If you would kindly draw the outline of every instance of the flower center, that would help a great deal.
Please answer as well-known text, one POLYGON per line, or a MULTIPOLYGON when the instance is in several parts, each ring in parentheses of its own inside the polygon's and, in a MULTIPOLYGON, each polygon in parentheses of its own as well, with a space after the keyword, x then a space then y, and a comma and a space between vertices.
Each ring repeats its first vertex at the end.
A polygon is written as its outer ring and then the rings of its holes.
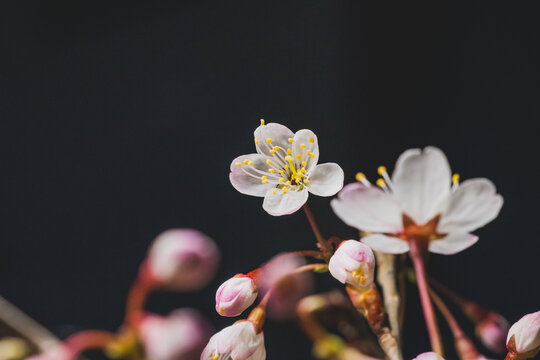
POLYGON ((355 278, 357 282, 363 285, 365 284, 366 280, 365 272, 364 271, 362 267, 359 267, 359 268, 351 272, 351 275, 355 278))

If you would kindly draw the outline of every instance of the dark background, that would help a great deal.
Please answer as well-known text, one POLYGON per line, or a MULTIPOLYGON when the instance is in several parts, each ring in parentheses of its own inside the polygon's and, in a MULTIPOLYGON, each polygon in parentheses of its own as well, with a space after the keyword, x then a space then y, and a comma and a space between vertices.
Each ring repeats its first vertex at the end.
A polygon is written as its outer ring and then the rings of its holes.
MULTIPOLYGON (((529 2, 471 1, 441 5, 435 2, 399 4, 359 1, 110 1, 52 1, 4 2, 0 6, 0 132, 1 160, 0 293, 61 337, 81 328, 115 329, 121 323, 125 295, 150 242, 159 232, 172 227, 195 227, 215 238, 224 254, 221 269, 209 289, 197 294, 155 294, 148 305, 161 314, 188 304, 204 311, 219 329, 233 322, 214 313, 214 293, 219 283, 238 272, 247 272, 278 252, 314 247, 314 239, 302 213, 276 218, 263 213, 261 199, 241 195, 228 183, 229 164, 235 156, 254 151, 252 133, 262 116, 269 122, 281 122, 295 131, 307 127, 318 133, 322 162, 335 161, 343 167, 348 183, 362 170, 374 181, 378 164, 392 167, 397 156, 408 147, 435 145, 444 149, 454 170, 466 178, 485 176, 494 181, 506 202, 498 219, 477 232, 481 239, 473 248, 454 256, 432 256, 431 273, 461 293, 503 313, 512 323, 524 314, 539 310, 540 296, 538 218, 540 60, 538 14, 529 2)), ((269 359, 308 359, 311 346, 291 323, 268 322, 265 330, 269 359)), ((409 358, 429 348, 415 290, 410 287, 404 351, 409 358)), ((329 198, 311 197, 310 203, 324 233, 355 238, 355 231, 339 221, 329 209, 329 198)))

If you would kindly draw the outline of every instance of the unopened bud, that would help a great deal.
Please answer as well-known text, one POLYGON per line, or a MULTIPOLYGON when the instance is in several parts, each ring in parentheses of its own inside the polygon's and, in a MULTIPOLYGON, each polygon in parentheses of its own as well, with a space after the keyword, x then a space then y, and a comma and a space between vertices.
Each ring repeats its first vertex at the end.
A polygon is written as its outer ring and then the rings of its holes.
POLYGON ((217 312, 222 316, 233 317, 239 315, 250 306, 251 306, 256 299, 258 294, 258 290, 254 281, 251 277, 241 274, 239 274, 224 282, 218 289, 216 293, 216 303, 215 307, 217 312))
POLYGON ((375 257, 370 247, 356 240, 348 240, 341 243, 329 261, 329 270, 333 277, 342 283, 346 283, 354 287, 368 287, 373 283, 375 264, 375 257))
POLYGON ((507 348, 509 352, 514 355, 519 355, 526 354, 527 356, 532 357, 540 350, 540 311, 523 316, 518 322, 517 322, 511 326, 507 336, 507 348))
POLYGON ((490 312, 485 318, 476 325, 476 334, 486 348, 495 353, 500 353, 504 351, 506 347, 506 339, 510 325, 504 317, 494 312, 490 312))

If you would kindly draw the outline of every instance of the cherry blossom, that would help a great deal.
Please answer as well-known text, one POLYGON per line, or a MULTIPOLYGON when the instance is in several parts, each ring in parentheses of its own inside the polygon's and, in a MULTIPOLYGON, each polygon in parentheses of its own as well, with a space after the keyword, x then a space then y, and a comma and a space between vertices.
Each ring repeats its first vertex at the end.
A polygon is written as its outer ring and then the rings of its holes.
POLYGON ((373 282, 375 266, 375 258, 371 248, 361 242, 354 240, 346 240, 341 243, 329 261, 329 271, 333 277, 343 283, 347 283, 355 287, 365 287, 370 286, 373 282))
POLYGON ((264 344, 264 337, 263 332, 257 332, 256 326, 250 320, 242 320, 224 329, 212 336, 201 355, 200 360, 264 360, 266 357, 266 352, 264 344))

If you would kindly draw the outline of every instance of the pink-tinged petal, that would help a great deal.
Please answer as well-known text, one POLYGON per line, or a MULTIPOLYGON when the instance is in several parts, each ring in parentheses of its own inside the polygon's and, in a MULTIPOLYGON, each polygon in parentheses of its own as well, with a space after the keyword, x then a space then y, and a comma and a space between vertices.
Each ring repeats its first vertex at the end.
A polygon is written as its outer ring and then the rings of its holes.
POLYGON ((464 181, 450 197, 446 209, 442 214, 440 222, 438 227, 438 231, 445 233, 454 231, 469 232, 473 231, 485 225, 496 218, 503 204, 503 200, 502 196, 496 193, 496 189, 493 183, 487 179, 483 178, 477 178, 464 181))
POLYGON ((294 141, 292 145, 293 155, 302 154, 302 160, 305 160, 307 162, 306 169, 308 171, 314 166, 318 163, 319 153, 319 149, 317 136, 311 130, 303 129, 296 132, 294 137, 294 141), (310 155, 306 155, 308 150, 310 154, 313 153, 313 159, 310 155), (313 139, 313 142, 309 141, 313 139))
POLYGON ((211 334, 209 324, 197 311, 190 309, 181 309, 173 312, 166 317, 152 314, 145 314, 142 318, 138 330, 145 349, 145 352, 149 359, 158 360, 197 359, 208 340, 211 334))
POLYGON ((502 316, 494 312, 490 312, 481 322, 477 324, 475 330, 478 337, 486 348, 495 353, 502 353, 506 348, 506 339, 509 329, 509 322, 502 316))
POLYGON ((534 313, 528 314, 521 318, 519 321, 512 325, 508 333, 507 340, 507 346, 508 350, 517 354, 520 354, 528 352, 532 352, 540 348, 540 311, 534 313), (510 343, 513 337, 513 344, 510 343))
POLYGON ((251 277, 241 274, 239 274, 223 283, 218 289, 216 293, 216 303, 215 307, 217 312, 222 316, 233 317, 239 315, 250 306, 251 306, 256 299, 258 294, 256 285, 251 277))
POLYGON ((346 186, 331 203, 332 208, 338 217, 347 224, 358 229, 371 232, 379 232, 396 233, 402 231, 402 215, 401 210, 398 205, 391 196, 375 186, 371 186, 367 187, 359 183, 355 183, 346 186))
POLYGON ((444 358, 433 352, 427 352, 419 355, 415 358, 412 360, 444 360, 444 358))
POLYGON ((428 249, 431 252, 444 255, 452 255, 460 252, 470 247, 475 244, 478 240, 478 236, 468 233, 464 233, 451 233, 442 239, 430 241, 428 249))
POLYGON ((219 262, 219 251, 214 241, 199 231, 191 229, 173 229, 161 233, 153 242, 149 251, 144 269, 148 271, 150 277, 160 285, 172 290, 195 290, 203 287, 213 278, 219 262))
POLYGON ((401 254, 409 251, 409 246, 407 242, 402 240, 395 237, 388 236, 381 234, 373 234, 362 238, 361 242, 369 246, 371 249, 385 253, 392 254, 401 254))
POLYGON ((344 177, 343 171, 339 165, 335 163, 324 163, 316 166, 309 177, 308 189, 310 193, 320 196, 332 196, 342 189, 343 185, 344 177))
POLYGON ((341 243, 332 256, 329 262, 329 271, 333 277, 342 283, 347 283, 355 287, 366 287, 371 285, 373 281, 375 266, 375 257, 370 247, 356 240, 346 240, 341 243))
POLYGON ((201 354, 200 360, 211 360, 217 355, 223 355, 223 358, 238 360, 264 360, 265 356, 265 351, 261 351, 261 348, 264 348, 264 336, 262 332, 256 334, 255 326, 249 321, 239 321, 215 334, 210 340, 208 344, 201 354))
POLYGON ((263 204, 263 208, 269 215, 278 216, 291 214, 297 211, 304 205, 308 198, 308 192, 306 188, 296 191, 291 187, 287 193, 285 193, 281 190, 276 188, 270 189, 266 193, 263 204), (274 189, 276 193, 274 195, 274 189))
POLYGON ((229 177, 232 185, 238 191, 243 194, 260 197, 264 197, 268 189, 272 185, 268 183, 263 184, 261 180, 262 175, 253 169, 260 170, 266 172, 268 169, 265 156, 258 154, 247 154, 235 158, 231 164, 229 177), (254 165, 244 164, 245 160, 252 161, 254 165), (246 172, 258 176, 256 177, 246 174, 246 172))
POLYGON ((289 138, 294 138, 294 133, 289 129, 283 125, 276 123, 270 123, 268 124, 259 126, 255 131, 254 134, 255 139, 257 139, 258 144, 256 144, 257 152, 263 154, 267 156, 271 156, 270 151, 273 146, 278 146, 284 149, 290 148, 289 138), (272 139, 270 143, 267 142, 268 139, 272 139))
POLYGON ((392 177, 394 195, 399 201, 404 213, 414 219, 417 224, 424 224, 439 213, 447 197, 450 193, 451 175, 451 171, 446 157, 440 149, 433 147, 426 147, 423 151, 419 149, 411 149, 404 152, 397 161, 392 177))

